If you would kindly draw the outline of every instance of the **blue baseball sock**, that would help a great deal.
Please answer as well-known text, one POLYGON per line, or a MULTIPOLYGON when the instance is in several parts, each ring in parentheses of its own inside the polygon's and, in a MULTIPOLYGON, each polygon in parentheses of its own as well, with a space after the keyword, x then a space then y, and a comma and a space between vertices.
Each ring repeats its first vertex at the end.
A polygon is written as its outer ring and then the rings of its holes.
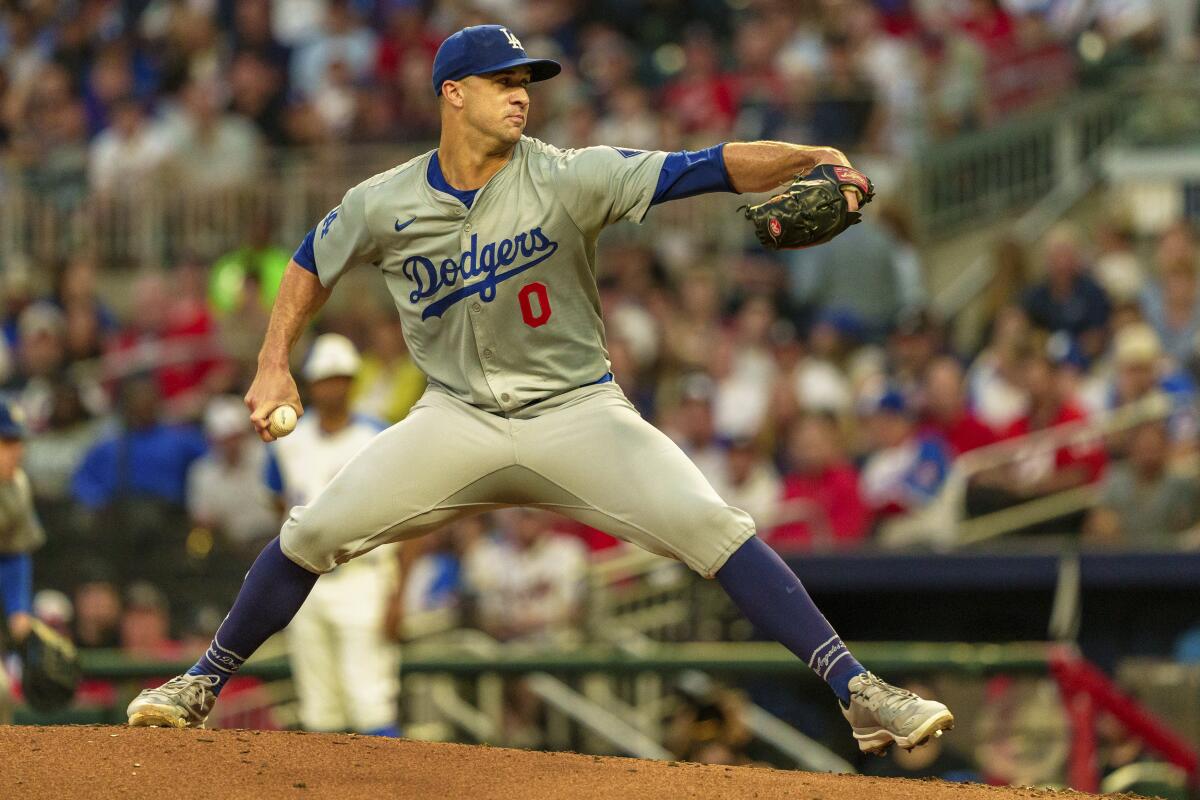
POLYGON ((402 733, 398 725, 394 724, 366 731, 366 735, 377 736, 391 738, 400 738, 402 733))
POLYGON ((299 566, 284 555, 277 536, 262 551, 249 570, 231 610, 219 628, 209 649, 186 674, 193 675, 208 675, 219 679, 213 694, 219 694, 225 683, 270 636, 286 627, 303 604, 319 576, 299 566))
POLYGON ((776 553, 755 535, 745 542, 726 562, 715 578, 743 613, 759 630, 778 641, 803 660, 828 684, 843 703, 849 703, 848 683, 853 677, 866 671, 852 655, 814 603, 797 577, 776 553))

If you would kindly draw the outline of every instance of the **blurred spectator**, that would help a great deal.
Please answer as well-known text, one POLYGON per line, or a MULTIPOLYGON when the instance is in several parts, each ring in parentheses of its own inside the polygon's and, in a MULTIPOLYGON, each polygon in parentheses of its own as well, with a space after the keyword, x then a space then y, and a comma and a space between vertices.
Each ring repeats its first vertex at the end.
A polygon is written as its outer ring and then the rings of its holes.
MULTIPOLYGON (((982 513, 1097 482, 1103 474, 1107 459, 1103 444, 1098 437, 1093 440, 1073 441, 1056 447, 1030 447, 1019 451, 1017 460, 980 477, 978 486, 972 486, 970 504, 972 513, 982 513)), ((1023 386, 1029 399, 1029 410, 1001 433, 1001 439, 1014 439, 1072 423, 1078 425, 1087 419, 1086 413, 1069 398, 1063 396, 1062 385, 1056 378, 1054 364, 1043 354, 1028 356, 1023 365, 1023 386)), ((1071 527, 1076 526, 1072 515, 1071 527)))
POLYGON ((80 648, 111 648, 120 644, 120 624, 123 606, 121 596, 117 588, 110 580, 88 580, 76 587, 74 594, 75 620, 73 640, 80 648))
MULTIPOLYGON (((1157 335, 1149 326, 1141 323, 1133 323, 1119 330, 1114 337, 1113 348, 1114 376, 1109 391, 1107 408, 1112 409, 1131 403, 1152 400, 1156 395, 1164 398, 1168 404, 1170 437, 1173 450, 1179 453, 1187 452, 1197 444, 1196 386, 1188 374, 1177 368, 1166 358, 1157 335)), ((1119 440, 1115 448, 1122 449, 1119 440)))
POLYGON ((1092 358, 1103 352, 1104 332, 1111 310, 1110 302, 1104 291, 1088 273, 1079 232, 1069 225, 1059 225, 1048 234, 1045 246, 1046 278, 1028 289, 1023 298, 1024 310, 1034 324, 1051 332, 1065 332, 1078 340, 1085 356, 1092 358))
POLYGON ((136 659, 151 660, 177 660, 184 656, 181 644, 170 637, 170 611, 166 595, 154 585, 146 582, 138 582, 129 586, 125 594, 124 608, 120 620, 120 646, 123 653, 136 659))
POLYGON ((922 395, 923 401, 923 411, 920 421, 921 432, 939 437, 945 441, 955 456, 997 441, 996 433, 979 419, 968 405, 965 380, 962 367, 958 360, 950 356, 941 356, 933 361, 925 371, 922 395))
POLYGON ((929 312, 924 310, 912 310, 901 317, 888 337, 887 344, 890 380, 908 395, 916 395, 932 362, 942 351, 941 331, 929 312))
POLYGON ((72 477, 87 451, 100 435, 105 422, 91 417, 84 405, 78 388, 71 380, 58 380, 52 384, 50 391, 50 408, 44 429, 27 443, 26 468, 39 503, 58 503, 69 499, 72 477))
POLYGON ((216 327, 207 307, 203 275, 194 263, 181 265, 171 276, 173 282, 169 285, 165 274, 155 272, 143 273, 131 285, 133 313, 127 327, 110 340, 104 360, 108 374, 119 379, 128 375, 152 371, 167 411, 177 418, 194 418, 198 416, 209 393, 217 387, 223 360, 216 334, 216 327))
POLYGON ((685 35, 683 45, 683 68, 676 79, 665 88, 663 96, 664 107, 681 125, 684 133, 701 135, 713 139, 723 139, 731 128, 736 110, 733 90, 728 79, 720 73, 719 52, 710 32, 694 26, 685 35))
POLYGON ((391 423, 403 419, 425 390, 426 380, 409 355, 399 319, 385 311, 385 315, 375 316, 368 329, 369 341, 352 389, 351 401, 356 411, 391 423))
POLYGON ((726 468, 724 452, 717 442, 713 416, 713 401, 716 388, 712 378, 703 373, 693 373, 682 379, 680 400, 664 429, 710 481, 723 482, 726 468))
POLYGON ((36 432, 44 429, 51 412, 53 385, 62 378, 66 364, 65 337, 65 320, 61 311, 54 305, 43 300, 29 306, 21 313, 18 324, 17 368, 3 388, 14 396, 26 416, 28 426, 36 432))
POLYGON ((520 639, 554 641, 568 634, 582 622, 587 560, 585 547, 576 538, 557 533, 554 528, 556 516, 548 512, 526 507, 496 513, 501 533, 498 539, 482 540, 465 553, 463 567, 465 584, 476 600, 479 628, 501 641, 520 639))
POLYGON ((1099 226, 1094 235, 1098 250, 1093 270, 1094 276, 1116 306, 1137 300, 1147 280, 1140 260, 1135 251, 1133 235, 1128 223, 1113 221, 1099 226))
POLYGON ((255 556, 263 545, 279 532, 279 520, 262 483, 266 460, 266 449, 251 427, 244 402, 233 396, 218 396, 211 399, 205 412, 204 427, 210 451, 190 465, 187 478, 187 506, 193 524, 210 529, 244 556, 255 556))
POLYGON ((863 142, 877 137, 874 130, 880 121, 877 112, 873 86, 867 79, 850 41, 840 34, 830 34, 825 39, 825 67, 808 103, 809 122, 812 140, 826 143, 841 149, 850 150, 859 147, 863 142))
POLYGON ((187 470, 207 449, 202 433, 190 426, 165 424, 161 419, 161 402, 154 382, 142 376, 127 380, 121 387, 119 407, 121 419, 119 432, 96 443, 85 455, 72 480, 72 490, 76 499, 88 508, 99 509, 119 500, 130 500, 142 497, 180 507, 184 504, 187 470))
POLYGON ((91 187, 102 195, 118 194, 129 198, 155 185, 170 155, 170 143, 162 128, 147 117, 138 100, 131 98, 122 98, 113 105, 111 126, 93 140, 89 155, 89 180, 91 187))
MULTIPOLYGON (((460 604, 462 591, 462 575, 460 553, 462 535, 460 529, 481 526, 484 518, 474 517, 459 522, 430 534, 421 540, 422 550, 405 577, 403 585, 403 608, 406 615, 418 615, 426 612, 455 607, 460 604)), ((468 536, 476 536, 482 533, 482 529, 468 536)))
POLYGON ((255 180, 261 158, 260 135, 252 123, 239 115, 223 112, 219 105, 218 88, 212 81, 195 80, 183 90, 181 112, 167 128, 165 134, 168 138, 174 176, 191 190, 199 192, 223 190, 249 185, 255 180))
POLYGON ((320 33, 299 46, 291 59, 290 87, 302 97, 316 98, 331 79, 356 82, 369 76, 375 63, 377 43, 376 35, 362 23, 354 6, 349 0, 328 0, 320 33), (340 72, 341 77, 333 77, 340 72))
POLYGON ((760 451, 753 439, 744 436, 734 438, 730 443, 725 455, 725 468, 720 479, 711 484, 720 497, 728 504, 746 511, 754 521, 758 530, 766 530, 774 523, 781 489, 780 478, 774 466, 760 451))
POLYGON ((765 532, 766 540, 778 551, 843 548, 861 544, 869 533, 871 516, 860 494, 858 473, 847 457, 836 422, 828 415, 808 414, 793 424, 788 432, 785 455, 787 466, 783 481, 783 490, 776 517, 777 526, 765 532))
MULTIPOLYGON (((272 0, 239 0, 233 7, 233 17, 232 48, 235 55, 251 54, 261 59, 272 67, 286 71, 291 52, 287 46, 275 38, 272 28, 272 0)), ((296 3, 292 3, 293 8, 285 9, 290 14, 294 14, 296 3)))
POLYGON ((1179 534, 1200 522, 1200 493, 1193 475, 1172 471, 1169 467, 1169 437, 1165 423, 1153 422, 1140 425, 1128 436, 1128 458, 1110 467, 1101 486, 1099 499, 1087 518, 1085 529, 1089 541, 1109 546, 1117 545, 1134 549, 1173 548, 1181 543, 1179 534))
POLYGON ((894 234, 881 223, 866 217, 862 223, 851 227, 836 239, 820 247, 787 252, 789 291, 792 302, 799 307, 817 307, 833 312, 852 315, 869 341, 880 341, 905 312, 921 308, 925 295, 920 276, 911 274, 910 263, 894 234))
POLYGON ((254 297, 264 310, 271 308, 292 253, 272 241, 273 231, 270 217, 265 213, 257 213, 248 223, 244 244, 217 259, 208 274, 207 298, 212 311, 219 316, 226 316, 243 311, 243 299, 248 293, 254 297))
POLYGON ((772 338, 777 384, 774 394, 775 414, 778 422, 787 422, 795 409, 813 412, 843 413, 849 410, 853 400, 852 391, 847 378, 834 359, 840 358, 846 321, 840 316, 831 314, 822 317, 814 326, 810 339, 812 351, 807 353, 792 324, 786 320, 776 323, 772 328, 772 338))
POLYGON ((68 347, 72 361, 100 355, 98 347, 100 336, 117 330, 118 322, 116 315, 108 303, 101 297, 98 286, 99 266, 95 257, 86 253, 76 253, 69 258, 57 276, 55 291, 55 301, 67 316, 68 347), (71 314, 76 311, 87 312, 94 325, 86 337, 72 336, 71 314))
POLYGON ((1164 352, 1178 364, 1187 364, 1194 354, 1200 331, 1200 281, 1197 277, 1197 259, 1195 245, 1190 231, 1184 226, 1176 226, 1164 234, 1158 246, 1156 258, 1159 270, 1158 280, 1145 288, 1141 298, 1141 309, 1146 322, 1153 327, 1161 342, 1164 352))
POLYGON ((863 465, 860 482, 860 490, 864 501, 875 515, 884 519, 903 515, 921 508, 935 497, 948 473, 951 457, 945 443, 939 438, 922 435, 917 431, 914 412, 906 398, 897 390, 889 389, 871 403, 866 410, 866 425, 872 448, 863 465))
POLYGON ((967 379, 968 401, 982 422, 994 431, 1004 431, 1024 414, 1028 405, 1028 399, 1023 389, 1022 366, 1032 350, 1029 320, 1018 307, 1009 306, 1002 309, 994 321, 988 343, 969 368, 967 379))

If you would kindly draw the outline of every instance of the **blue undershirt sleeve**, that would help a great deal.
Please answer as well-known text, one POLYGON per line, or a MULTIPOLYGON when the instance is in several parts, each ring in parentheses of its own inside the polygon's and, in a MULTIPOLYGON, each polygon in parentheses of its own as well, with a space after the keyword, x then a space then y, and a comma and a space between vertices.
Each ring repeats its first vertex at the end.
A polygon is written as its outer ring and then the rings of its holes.
POLYGON ((314 247, 314 240, 315 228, 308 232, 304 239, 293 255, 293 259, 299 266, 315 275, 317 271, 315 260, 314 247))
POLYGON ((5 615, 20 612, 30 613, 32 608, 32 557, 27 553, 0 555, 0 604, 5 615))
POLYGON ((671 200, 681 199, 699 194, 719 191, 736 192, 729 177, 723 158, 724 142, 704 150, 694 151, 681 151, 668 153, 662 167, 651 205, 671 200))

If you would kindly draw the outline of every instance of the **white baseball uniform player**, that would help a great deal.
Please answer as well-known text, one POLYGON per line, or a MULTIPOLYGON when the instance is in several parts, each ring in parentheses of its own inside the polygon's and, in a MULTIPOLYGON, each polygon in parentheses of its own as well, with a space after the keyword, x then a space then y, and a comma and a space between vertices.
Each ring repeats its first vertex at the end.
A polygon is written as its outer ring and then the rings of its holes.
MULTIPOLYGON (((299 701, 300 721, 307 730, 377 732, 393 729, 398 719, 399 648, 384 636, 384 609, 395 587, 395 562, 386 551, 377 549, 318 582, 287 629, 288 648, 299 701)), ((380 421, 352 414, 338 430, 329 432, 318 414, 310 410, 298 423, 292 434, 270 445, 266 474, 267 487, 289 508, 312 501, 336 474, 385 427, 380 421)), ((361 360, 352 342, 336 333, 318 336, 302 372, 309 384, 340 377, 348 380, 356 374, 361 360)))

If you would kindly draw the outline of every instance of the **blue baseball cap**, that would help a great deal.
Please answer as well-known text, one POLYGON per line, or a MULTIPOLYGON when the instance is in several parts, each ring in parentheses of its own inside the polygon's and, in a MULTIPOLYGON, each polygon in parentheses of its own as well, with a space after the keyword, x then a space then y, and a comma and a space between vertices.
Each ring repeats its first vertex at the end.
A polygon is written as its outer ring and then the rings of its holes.
POLYGON ((525 65, 531 67, 531 82, 546 80, 555 76, 561 71, 561 65, 554 60, 529 58, 518 38, 506 28, 498 25, 480 25, 465 28, 453 34, 442 43, 435 56, 432 72, 435 95, 440 95, 442 84, 447 80, 459 80, 468 76, 490 73, 525 65))
POLYGON ((11 400, 0 400, 0 439, 5 440, 25 439, 27 435, 27 430, 24 422, 25 418, 24 411, 11 400))

